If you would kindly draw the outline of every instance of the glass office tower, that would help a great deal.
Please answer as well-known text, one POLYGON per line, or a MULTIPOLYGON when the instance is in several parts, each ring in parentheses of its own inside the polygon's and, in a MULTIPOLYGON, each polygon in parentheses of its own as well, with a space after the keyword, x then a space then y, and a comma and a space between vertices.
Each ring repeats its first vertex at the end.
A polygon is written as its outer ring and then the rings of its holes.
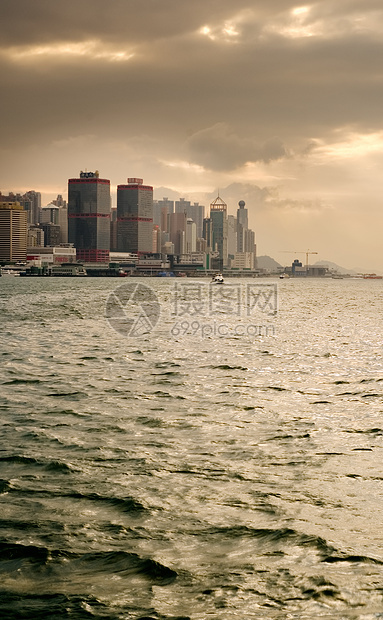
POLYGON ((94 172, 80 172, 80 178, 69 179, 68 184, 68 239, 76 248, 77 260, 85 262, 109 262, 110 238, 110 180, 100 179, 98 171, 94 172))
POLYGON ((123 184, 117 186, 117 235, 118 251, 140 254, 152 253, 153 247, 153 187, 144 185, 142 179, 134 178, 127 178, 127 184, 123 184))

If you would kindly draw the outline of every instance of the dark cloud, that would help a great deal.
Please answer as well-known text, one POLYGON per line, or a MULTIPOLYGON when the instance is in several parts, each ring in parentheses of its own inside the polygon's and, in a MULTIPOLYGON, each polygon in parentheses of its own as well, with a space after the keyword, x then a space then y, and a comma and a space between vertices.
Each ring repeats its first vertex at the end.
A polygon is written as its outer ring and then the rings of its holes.
POLYGON ((187 147, 190 154, 190 160, 194 163, 201 165, 205 168, 212 170, 232 170, 240 167, 249 162, 253 162, 262 161, 266 163, 286 156, 287 152, 281 140, 277 138, 272 138, 262 145, 258 145, 255 140, 244 138, 240 138, 226 123, 218 123, 213 126, 199 131, 190 137, 187 142, 187 147))
MULTIPOLYGON (((290 0, 196 0, 192 2, 169 0, 2 0, 0 10, 2 33, 0 44, 0 67, 2 94, 0 101, 2 190, 50 188, 46 192, 65 189, 66 179, 83 167, 102 169, 115 185, 124 176, 142 176, 154 184, 203 192, 219 183, 223 188, 239 176, 244 183, 252 175, 252 187, 278 187, 278 197, 262 199, 262 212, 299 212, 322 211, 314 205, 352 203, 357 212, 357 200, 375 207, 382 190, 379 186, 381 162, 383 82, 381 76, 383 9, 380 0, 322 0, 311 5, 290 0)), ((341 219, 338 234, 343 238, 341 219)))

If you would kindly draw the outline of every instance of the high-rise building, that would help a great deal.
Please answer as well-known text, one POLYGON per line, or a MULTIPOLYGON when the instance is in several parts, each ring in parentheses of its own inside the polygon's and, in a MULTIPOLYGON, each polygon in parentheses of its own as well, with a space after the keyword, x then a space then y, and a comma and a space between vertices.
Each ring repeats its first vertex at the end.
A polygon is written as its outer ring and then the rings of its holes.
POLYGON ((39 223, 41 203, 41 193, 31 190, 23 194, 10 192, 8 195, 3 195, 0 191, 0 202, 18 202, 24 209, 27 213, 27 220, 29 225, 35 225, 39 223))
POLYGON ((27 251, 27 213, 22 206, 17 202, 0 202, 0 261, 7 262, 25 262, 27 251))
POLYGON ((196 232, 197 238, 201 238, 203 231, 203 223, 205 211, 205 207, 196 202, 191 205, 190 216, 196 224, 196 232))
POLYGON ((110 239, 110 248, 111 252, 117 252, 118 250, 117 233, 117 208, 112 206, 111 211, 111 218, 110 239))
POLYGON ((86 262, 108 262, 110 246, 110 180, 99 178, 99 172, 81 172, 79 178, 68 179, 68 241, 76 247, 78 260, 86 262))
POLYGON ((203 238, 206 242, 206 247, 207 251, 211 251, 212 249, 212 223, 211 218, 204 218, 203 223, 203 232, 202 236, 203 238))
POLYGON ((185 241, 187 221, 187 216, 186 211, 182 211, 184 212, 172 213, 169 216, 169 222, 168 226, 169 234, 169 239, 174 245, 174 252, 177 256, 185 253, 185 241))
POLYGON ((127 184, 117 185, 117 227, 118 251, 141 254, 152 253, 153 241, 152 242, 153 220, 153 186, 143 185, 143 180, 138 178, 127 178, 127 184))
POLYGON ((188 218, 186 223, 185 246, 185 253, 188 254, 196 252, 196 239, 197 241, 196 232, 196 225, 194 221, 190 218, 188 218))
POLYGON ((48 246, 52 247, 60 245, 60 226, 52 223, 41 223, 41 228, 44 233, 44 246, 48 246))
MULTIPOLYGON (((254 231, 248 228, 248 211, 245 207, 245 202, 241 199, 238 204, 240 206, 237 210, 237 253, 246 255, 251 253, 253 257, 253 267, 255 266, 256 260, 256 254, 255 235, 254 231)), ((237 256, 236 261, 243 260, 243 256, 240 260, 237 256)))
POLYGON ((188 217, 190 217, 188 209, 189 210, 191 206, 191 205, 190 201, 189 201, 184 198, 181 198, 177 201, 175 201, 175 213, 181 213, 185 212, 186 213, 188 217))
POLYGON ((196 225, 196 232, 197 238, 202 237, 203 231, 204 206, 196 202, 192 204, 184 198, 180 198, 180 200, 175 202, 175 213, 181 213, 185 212, 188 218, 192 219, 196 225))
POLYGON ((228 215, 227 219, 228 223, 228 253, 229 259, 233 257, 237 250, 237 219, 232 215, 228 215))
POLYGON ((56 199, 52 201, 52 204, 59 207, 59 215, 60 235, 60 244, 68 244, 68 211, 67 202, 63 198, 63 196, 59 194, 56 199))
POLYGON ((174 202, 166 197, 161 200, 153 200, 153 224, 159 226, 162 231, 167 231, 167 216, 172 213, 174 213, 174 202))
POLYGON ((60 206, 59 209, 59 215, 60 237, 60 243, 63 244, 67 244, 68 242, 68 209, 66 203, 65 204, 65 205, 60 206))
POLYGON ((40 209, 40 225, 54 225, 59 227, 59 234, 58 239, 55 231, 54 233, 52 228, 47 234, 50 237, 51 241, 46 243, 46 245, 55 245, 68 243, 68 212, 66 206, 59 206, 55 203, 58 201, 55 201, 40 209))
POLYGON ((152 235, 152 249, 153 253, 158 254, 156 253, 161 253, 161 231, 159 227, 160 226, 155 225, 153 226, 152 235))
POLYGON ((245 203, 242 199, 238 202, 239 207, 237 210, 237 251, 240 252, 251 251, 245 249, 245 232, 248 228, 248 211, 245 207, 245 203))
POLYGON ((59 225, 59 211, 60 211, 59 207, 51 203, 46 206, 41 208, 40 219, 40 224, 52 224, 59 225))
POLYGON ((29 248, 40 247, 38 248, 44 247, 44 232, 40 226, 36 224, 36 226, 28 226, 27 245, 27 251, 29 248))
POLYGON ((222 262, 222 266, 226 266, 228 261, 228 236, 227 213, 227 204, 218 196, 210 205, 210 217, 212 224, 212 247, 213 251, 217 251, 222 262))
POLYGON ((29 223, 33 225, 39 223, 41 204, 41 193, 31 190, 25 193, 25 198, 30 200, 30 206, 29 223))
POLYGON ((237 217, 238 223, 242 225, 243 227, 247 229, 248 227, 248 210, 245 206, 245 201, 241 200, 238 202, 239 207, 237 210, 237 217))

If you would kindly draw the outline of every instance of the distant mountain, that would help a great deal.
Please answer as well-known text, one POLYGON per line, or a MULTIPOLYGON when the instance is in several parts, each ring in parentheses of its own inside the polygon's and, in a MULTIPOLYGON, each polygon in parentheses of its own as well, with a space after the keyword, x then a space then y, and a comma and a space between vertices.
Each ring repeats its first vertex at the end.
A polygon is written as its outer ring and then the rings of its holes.
POLYGON ((275 272, 278 271, 283 270, 283 267, 276 261, 271 257, 270 257, 266 255, 264 256, 257 256, 257 265, 259 269, 264 269, 267 271, 275 272))
POLYGON ((338 273, 342 275, 350 274, 351 275, 355 275, 357 272, 354 270, 345 268, 333 262, 325 260, 320 260, 315 263, 315 266, 322 266, 326 267, 331 271, 337 272, 338 273))
POLYGON ((161 200, 165 197, 166 197, 170 200, 179 200, 180 196, 180 193, 170 188, 162 187, 157 187, 155 188, 154 189, 154 198, 157 200, 161 200))

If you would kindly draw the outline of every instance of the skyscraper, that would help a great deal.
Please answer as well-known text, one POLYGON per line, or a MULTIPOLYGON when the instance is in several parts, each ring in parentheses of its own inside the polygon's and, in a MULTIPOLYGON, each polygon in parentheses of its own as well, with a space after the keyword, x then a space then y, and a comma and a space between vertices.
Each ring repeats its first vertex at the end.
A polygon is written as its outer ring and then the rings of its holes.
POLYGON ((223 266, 226 266, 228 261, 228 235, 227 212, 227 204, 219 196, 210 204, 210 217, 212 224, 212 247, 213 251, 218 251, 223 266))
POLYGON ((237 210, 237 244, 236 263, 237 265, 245 260, 245 258, 238 255, 243 254, 251 254, 252 267, 254 267, 256 262, 256 254, 255 235, 254 231, 248 228, 248 211, 245 207, 245 202, 241 199, 238 204, 239 208, 237 210))
POLYGON ((180 198, 180 200, 175 202, 175 213, 181 213, 186 212, 187 218, 191 218, 195 222, 196 226, 196 232, 197 238, 202 237, 203 231, 204 207, 197 202, 192 203, 184 198, 180 198))
POLYGON ((196 225, 194 221, 190 218, 188 218, 186 223, 185 240, 185 253, 188 254, 196 252, 196 238, 197 240, 196 231, 196 225))
POLYGON ((18 202, 24 209, 27 213, 27 221, 29 225, 35 225, 39 223, 41 202, 41 193, 31 190, 23 194, 10 192, 8 195, 2 195, 0 190, 0 202, 18 202))
POLYGON ((7 262, 26 261, 27 247, 27 211, 24 210, 24 207, 17 202, 0 202, 0 261, 7 262))
POLYGON ((153 186, 143 185, 143 179, 135 178, 127 178, 127 184, 117 186, 117 227, 118 251, 135 253, 139 254, 152 253, 153 209, 153 186))
POLYGON ((187 216, 186 211, 182 211, 184 212, 172 213, 169 216, 169 238, 170 242, 174 244, 174 252, 177 256, 185 253, 185 241, 187 221, 187 216))
POLYGON ((231 259, 237 251, 237 219, 232 215, 228 215, 227 219, 228 223, 228 255, 231 259))
POLYGON ((174 201, 167 198, 166 196, 161 200, 153 200, 153 224, 159 226, 162 231, 168 231, 167 222, 167 216, 172 213, 174 213, 174 201))
POLYGON ((237 210, 237 252, 243 252, 247 251, 245 248, 245 232, 248 228, 248 211, 245 207, 245 202, 241 199, 238 204, 240 206, 237 210))
POLYGON ((98 171, 95 172, 80 172, 80 178, 69 179, 68 184, 68 234, 69 242, 75 245, 77 252, 77 260, 88 262, 108 262, 110 246, 110 180, 100 179, 98 171))

